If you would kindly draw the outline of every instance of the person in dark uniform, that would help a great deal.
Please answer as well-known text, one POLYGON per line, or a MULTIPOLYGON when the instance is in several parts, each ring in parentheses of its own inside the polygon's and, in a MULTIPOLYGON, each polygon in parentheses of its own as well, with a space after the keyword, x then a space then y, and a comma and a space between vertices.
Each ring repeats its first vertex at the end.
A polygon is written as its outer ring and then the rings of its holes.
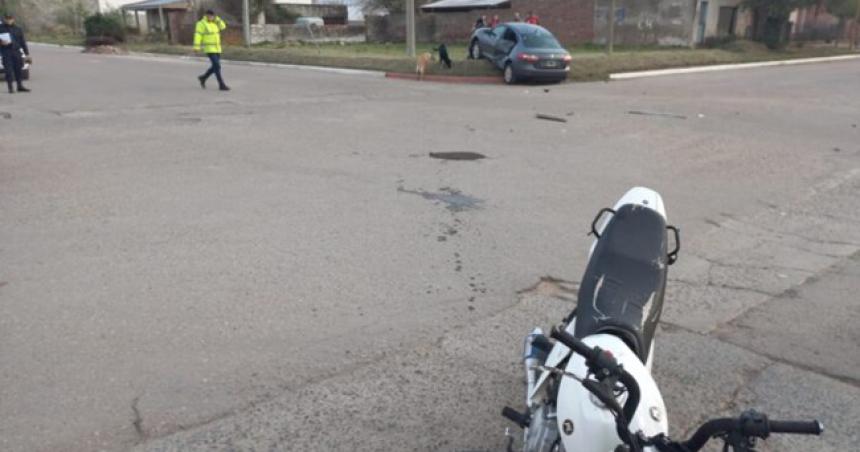
POLYGON ((17 82, 17 92, 29 92, 30 90, 23 86, 22 71, 25 57, 29 62, 30 54, 22 29, 15 25, 15 19, 13 15, 6 13, 0 26, 0 56, 2 56, 2 61, 9 93, 14 93, 13 86, 13 82, 17 82), (22 49, 24 53, 23 59, 21 53, 22 49))
POLYGON ((474 30, 475 30, 487 27, 487 19, 485 15, 481 15, 483 16, 479 16, 474 25, 474 30))

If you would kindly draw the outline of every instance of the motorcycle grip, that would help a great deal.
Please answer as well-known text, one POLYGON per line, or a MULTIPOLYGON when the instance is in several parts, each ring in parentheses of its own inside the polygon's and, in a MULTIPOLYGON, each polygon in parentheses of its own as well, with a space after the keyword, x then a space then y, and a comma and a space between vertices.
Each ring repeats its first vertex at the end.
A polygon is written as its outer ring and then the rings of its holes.
POLYGON ((550 337, 561 342, 563 344, 576 353, 581 355, 587 358, 591 357, 593 352, 592 348, 588 346, 578 339, 572 336, 558 326, 554 326, 550 333, 550 337))
POLYGON ((813 421, 783 421, 769 420, 769 428, 771 433, 786 433, 820 435, 824 430, 823 424, 817 420, 813 421))

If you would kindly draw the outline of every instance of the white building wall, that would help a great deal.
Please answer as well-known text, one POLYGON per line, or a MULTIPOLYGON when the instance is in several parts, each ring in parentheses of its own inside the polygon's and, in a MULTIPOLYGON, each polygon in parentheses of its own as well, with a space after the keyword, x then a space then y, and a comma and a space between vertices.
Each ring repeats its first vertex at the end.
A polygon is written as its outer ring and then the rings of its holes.
MULTIPOLYGON (((720 14, 720 9, 724 7, 732 7, 737 9, 734 32, 737 37, 744 37, 747 30, 751 24, 751 17, 752 15, 750 11, 742 7, 743 0, 708 0, 704 34, 704 38, 718 36, 718 29, 720 14)), ((704 2, 699 0, 699 8, 703 7, 704 2)), ((698 35, 698 26, 697 28, 697 37, 698 35)))

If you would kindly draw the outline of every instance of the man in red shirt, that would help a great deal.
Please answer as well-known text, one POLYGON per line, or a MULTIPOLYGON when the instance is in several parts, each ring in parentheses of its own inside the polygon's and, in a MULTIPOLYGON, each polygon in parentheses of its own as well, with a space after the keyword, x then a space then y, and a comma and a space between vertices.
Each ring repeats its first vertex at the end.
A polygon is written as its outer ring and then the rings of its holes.
POLYGON ((529 13, 525 20, 526 23, 535 25, 539 25, 539 20, 538 16, 533 13, 533 11, 529 11, 529 13))

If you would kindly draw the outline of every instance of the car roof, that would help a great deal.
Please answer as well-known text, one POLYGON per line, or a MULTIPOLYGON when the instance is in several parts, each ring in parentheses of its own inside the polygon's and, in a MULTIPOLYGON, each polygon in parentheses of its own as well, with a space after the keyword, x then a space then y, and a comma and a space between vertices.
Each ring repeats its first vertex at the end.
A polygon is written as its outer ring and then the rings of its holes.
POLYGON ((521 22, 507 22, 502 24, 509 27, 515 31, 519 33, 523 33, 536 30, 542 30, 547 31, 546 29, 540 26, 521 22))

